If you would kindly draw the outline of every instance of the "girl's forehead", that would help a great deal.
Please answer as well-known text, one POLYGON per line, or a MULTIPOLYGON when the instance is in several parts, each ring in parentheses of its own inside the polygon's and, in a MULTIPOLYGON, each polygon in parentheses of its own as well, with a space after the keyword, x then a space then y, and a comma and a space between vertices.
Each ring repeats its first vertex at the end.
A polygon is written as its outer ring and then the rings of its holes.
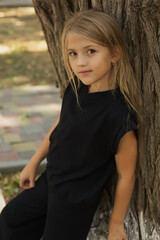
POLYGON ((72 32, 69 32, 66 37, 66 48, 68 49, 81 48, 85 47, 84 48, 91 45, 92 47, 92 45, 95 46, 99 46, 99 44, 89 39, 88 39, 80 34, 72 32))

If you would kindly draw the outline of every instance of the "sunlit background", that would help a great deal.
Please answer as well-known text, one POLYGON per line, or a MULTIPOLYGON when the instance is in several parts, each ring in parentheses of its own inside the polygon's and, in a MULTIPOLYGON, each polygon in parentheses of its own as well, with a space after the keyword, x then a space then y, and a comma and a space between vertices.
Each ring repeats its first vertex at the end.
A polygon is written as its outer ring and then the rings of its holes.
POLYGON ((47 46, 39 20, 32 5, 29 7, 18 6, 31 1, 27 0, 0 0, 0 210, 2 209, 1 188, 6 201, 7 201, 20 191, 17 178, 19 173, 10 178, 2 175, 6 173, 13 173, 22 169, 38 149, 49 130, 56 120, 61 107, 61 100, 58 88, 55 87, 56 78, 53 65, 47 49, 47 46), (16 7, 11 6, 14 2, 16 7), (4 5, 7 3, 8 7, 4 5), (2 2, 4 6, 2 8, 2 2))
POLYGON ((54 73, 54 68, 47 50, 47 46, 44 37, 38 17, 36 15, 33 7, 18 7, 16 8, 0 8, 0 89, 13 87, 33 85, 54 84, 56 77, 54 73))

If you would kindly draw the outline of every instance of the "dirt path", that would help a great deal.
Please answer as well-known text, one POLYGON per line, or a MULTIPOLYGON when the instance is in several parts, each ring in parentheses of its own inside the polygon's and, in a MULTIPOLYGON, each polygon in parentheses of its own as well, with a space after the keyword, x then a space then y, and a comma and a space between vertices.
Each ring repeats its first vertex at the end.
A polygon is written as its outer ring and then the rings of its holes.
POLYGON ((0 47, 0 80, 0 89, 5 88, 12 88, 20 86, 40 85, 44 85, 49 84, 54 85, 56 77, 54 71, 53 65, 48 52, 47 46, 41 27, 40 23, 36 15, 33 7, 19 7, 17 8, 0 8, 0 40, 1 38, 0 47))
POLYGON ((10 7, 25 6, 32 6, 32 0, 0 0, 0 7, 10 7))

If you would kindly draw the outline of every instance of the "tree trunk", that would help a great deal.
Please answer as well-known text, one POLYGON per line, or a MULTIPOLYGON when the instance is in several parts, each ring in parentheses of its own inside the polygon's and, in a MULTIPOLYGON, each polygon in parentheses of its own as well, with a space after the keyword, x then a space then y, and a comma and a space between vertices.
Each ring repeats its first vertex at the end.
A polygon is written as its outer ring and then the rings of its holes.
MULTIPOLYGON (((65 19, 68 19, 73 12, 95 7, 115 17, 122 29, 128 47, 128 51, 131 58, 134 70, 143 94, 143 103, 144 125, 145 126, 144 133, 143 160, 143 167, 136 182, 134 191, 130 206, 125 221, 128 235, 130 240, 137 240, 141 239, 146 240, 156 240, 160 239, 160 228, 158 224, 160 221, 160 189, 159 185, 160 179, 160 133, 159 129, 160 115, 160 83, 159 79, 160 73, 160 51, 158 43, 159 34, 160 6, 159 0, 72 0, 33 0, 35 10, 41 22, 45 37, 48 45, 48 49, 57 75, 57 84, 60 88, 62 97, 66 86, 67 76, 64 67, 61 52, 61 35, 65 19)), ((92 226, 88 238, 90 240, 105 240, 107 232, 107 224, 112 207, 114 196, 114 186, 110 193, 107 187, 93 221, 92 226)), ((115 181, 114 177, 111 181, 115 181)))

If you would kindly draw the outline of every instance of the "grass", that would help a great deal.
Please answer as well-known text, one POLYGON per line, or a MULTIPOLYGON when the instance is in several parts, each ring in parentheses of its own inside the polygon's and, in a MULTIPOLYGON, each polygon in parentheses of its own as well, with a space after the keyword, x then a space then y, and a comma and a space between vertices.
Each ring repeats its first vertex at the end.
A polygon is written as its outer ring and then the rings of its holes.
POLYGON ((6 203, 13 198, 19 193, 22 191, 19 187, 19 172, 15 173, 5 174, 0 174, 0 186, 2 189, 2 190, 6 203))
MULTIPOLYGON (((0 187, 2 190, 4 198, 6 202, 6 203, 16 196, 18 194, 24 190, 20 188, 19 185, 20 176, 20 172, 18 171, 19 172, 4 174, 0 173, 0 187)), ((40 173, 39 172, 36 176, 35 180, 37 180, 37 179, 40 175, 40 173)))
POLYGON ((54 71, 54 67, 50 58, 48 51, 47 46, 41 27, 40 23, 34 11, 33 7, 21 7, 17 8, 4 8, 0 9, 0 19, 1 23, 0 28, 0 40, 1 38, 0 47, 0 80, 0 89, 7 88, 12 88, 20 86, 45 85, 46 84, 53 85, 56 80, 56 75, 54 71))

